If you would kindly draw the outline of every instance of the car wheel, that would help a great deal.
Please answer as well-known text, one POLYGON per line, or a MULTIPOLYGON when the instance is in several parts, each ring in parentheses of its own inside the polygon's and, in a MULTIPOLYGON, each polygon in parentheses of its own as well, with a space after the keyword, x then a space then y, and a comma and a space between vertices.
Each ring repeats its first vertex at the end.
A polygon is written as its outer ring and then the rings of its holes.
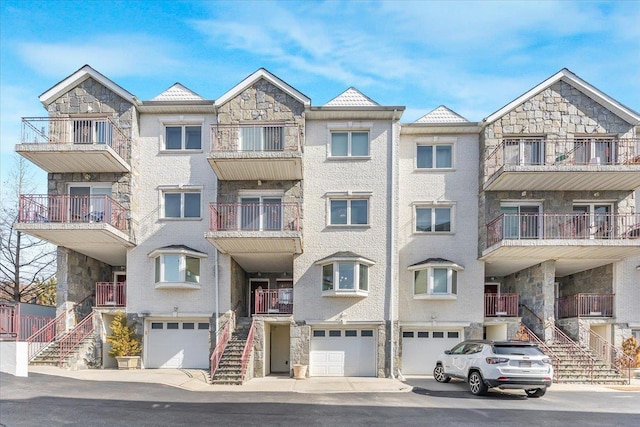
POLYGON ((526 393, 528 397, 533 397, 535 398, 544 396, 546 392, 546 388, 538 388, 536 389, 531 389, 525 390, 525 394, 526 393))
POLYGON ((468 381, 471 393, 475 395, 483 395, 487 393, 488 388, 486 384, 485 384, 481 375, 478 371, 473 371, 469 376, 468 381))
POLYGON ((447 375, 445 373, 443 366, 439 363, 435 368, 433 372, 434 379, 438 382, 442 383, 446 383, 450 382, 451 378, 447 375))

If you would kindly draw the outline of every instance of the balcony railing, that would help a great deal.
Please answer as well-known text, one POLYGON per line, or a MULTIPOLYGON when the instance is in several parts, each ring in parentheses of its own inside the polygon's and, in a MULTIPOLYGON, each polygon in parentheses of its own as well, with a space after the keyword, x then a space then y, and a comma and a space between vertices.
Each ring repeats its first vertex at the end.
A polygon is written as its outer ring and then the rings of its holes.
POLYGON ((570 214, 503 214, 491 221, 487 226, 487 247, 506 239, 524 240, 529 239, 608 239, 606 240, 640 238, 640 218, 634 214, 586 214, 572 213, 570 214))
POLYGON ((259 289, 255 291, 255 314, 293 314, 293 288, 283 288, 281 289, 273 289, 263 290, 259 289))
POLYGON ((211 213, 211 219, 210 230, 215 231, 262 231, 266 232, 283 231, 299 231, 300 220, 299 203, 272 203, 264 202, 262 203, 213 203, 210 205, 211 213))
POLYGON ((96 282, 96 307, 126 307, 126 282, 96 282))
POLYGON ((56 144, 79 145, 106 145, 110 147, 124 160, 128 161, 128 150, 130 138, 109 118, 67 118, 45 117, 24 117, 22 121, 22 133, 21 142, 25 144, 56 144))
POLYGON ((59 195, 21 195, 19 202, 19 217, 18 222, 25 223, 95 223, 102 222, 107 223, 122 231, 126 231, 127 227, 126 214, 126 209, 116 201, 107 195, 85 196, 59 195))
POLYGON ((299 126, 294 124, 263 124, 234 124, 226 125, 220 124, 211 126, 211 148, 212 152, 281 152, 285 151, 294 152, 301 152, 301 131, 299 126))
POLYGON ((484 317, 514 317, 518 316, 518 294, 484 294, 484 317))
POLYGON ((556 300, 558 318, 589 317, 613 317, 613 310, 614 294, 604 294, 581 293, 562 297, 556 300))
POLYGON ((569 139, 550 139, 530 137, 524 138, 507 138, 500 140, 499 144, 485 157, 485 165, 487 176, 491 176, 502 167, 506 165, 531 166, 567 166, 583 165, 587 166, 610 165, 623 165, 640 164, 640 139, 618 139, 602 137, 577 138, 569 139))

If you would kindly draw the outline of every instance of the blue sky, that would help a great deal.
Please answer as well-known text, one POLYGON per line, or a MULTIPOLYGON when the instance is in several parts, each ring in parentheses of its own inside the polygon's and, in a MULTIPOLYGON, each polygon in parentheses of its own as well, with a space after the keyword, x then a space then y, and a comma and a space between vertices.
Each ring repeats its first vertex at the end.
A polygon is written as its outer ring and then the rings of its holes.
MULTIPOLYGON (((443 103, 471 121, 479 121, 565 66, 633 110, 640 111, 640 1, 600 2, 581 1, 439 2, 309 1, 305 2, 221 1, 182 2, 178 1, 0 1, 0 164, 3 183, 13 161, 13 148, 20 138, 20 117, 47 115, 37 96, 87 63, 144 101, 151 98, 178 81, 208 99, 216 99, 255 70, 263 66, 311 98, 313 105, 322 105, 352 85, 382 105, 405 105, 403 121, 413 121, 443 103)), ((45 192, 45 174, 35 174, 45 192)))

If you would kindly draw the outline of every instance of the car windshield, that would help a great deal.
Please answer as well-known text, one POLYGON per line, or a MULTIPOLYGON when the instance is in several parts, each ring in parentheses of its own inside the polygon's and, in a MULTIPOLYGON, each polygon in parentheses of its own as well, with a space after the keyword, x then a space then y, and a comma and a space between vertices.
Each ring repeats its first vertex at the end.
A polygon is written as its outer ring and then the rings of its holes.
POLYGON ((506 345, 493 345, 494 354, 515 355, 545 355, 538 347, 532 346, 506 345))

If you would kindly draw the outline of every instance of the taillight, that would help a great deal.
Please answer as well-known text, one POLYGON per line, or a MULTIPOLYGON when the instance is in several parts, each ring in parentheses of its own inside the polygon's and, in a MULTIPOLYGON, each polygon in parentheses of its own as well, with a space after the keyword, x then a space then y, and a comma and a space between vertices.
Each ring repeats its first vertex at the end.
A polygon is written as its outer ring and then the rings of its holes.
POLYGON ((498 357, 488 357, 485 359, 488 364, 497 364, 506 363, 510 360, 508 358, 498 357))

